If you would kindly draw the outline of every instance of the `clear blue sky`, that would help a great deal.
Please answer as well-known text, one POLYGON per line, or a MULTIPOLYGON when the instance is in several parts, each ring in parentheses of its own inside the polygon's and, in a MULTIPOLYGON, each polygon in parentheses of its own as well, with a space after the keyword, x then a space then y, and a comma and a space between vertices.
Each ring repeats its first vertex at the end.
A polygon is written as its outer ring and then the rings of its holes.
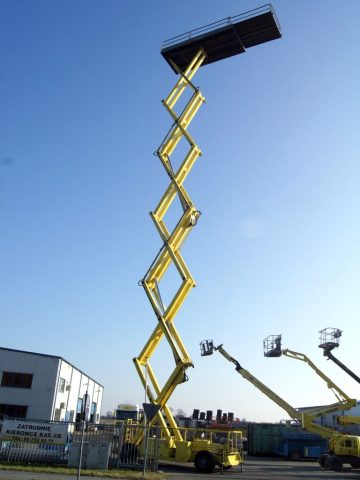
MULTIPOLYGON (((198 346, 201 339, 210 338, 226 347, 243 365, 296 407, 334 401, 327 389, 305 365, 290 359, 264 359, 261 340, 269 334, 283 333, 283 346, 306 353, 352 396, 360 397, 360 386, 324 359, 318 345, 318 331, 330 325, 345 331, 338 356, 351 367, 358 370, 360 246, 359 86, 360 4, 357 0, 340 1, 276 0, 272 2, 282 27, 283 39, 249 49, 247 53, 200 69, 196 80, 207 100, 189 129, 204 153, 186 182, 189 193, 203 215, 184 246, 183 255, 197 283, 174 322, 196 366, 188 372, 190 381, 178 387, 169 403, 171 407, 191 413, 193 408, 233 411, 238 416, 252 420, 276 421, 287 416, 242 378, 219 355, 201 359, 198 346)), ((177 79, 160 54, 162 40, 263 4, 250 0, 199 1, 65 0, 0 0, 0 106, 0 296, 1 346, 63 356, 105 385, 104 412, 125 401, 143 403, 144 394, 131 359, 139 354, 155 325, 155 317, 143 290, 137 284, 162 245, 148 214, 153 209, 167 186, 167 177, 154 153, 172 123, 161 103, 177 79)), ((152 361, 161 382, 167 378, 174 360, 163 344, 152 361)))

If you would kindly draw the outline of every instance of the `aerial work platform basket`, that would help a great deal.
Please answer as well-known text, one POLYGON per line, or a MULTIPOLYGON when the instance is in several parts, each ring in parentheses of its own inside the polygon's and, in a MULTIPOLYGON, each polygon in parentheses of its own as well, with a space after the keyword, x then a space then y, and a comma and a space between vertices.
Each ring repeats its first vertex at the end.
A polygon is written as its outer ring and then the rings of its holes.
POLYGON ((272 6, 269 4, 232 17, 228 17, 200 28, 198 28, 186 33, 172 38, 163 42, 161 53, 166 60, 177 74, 179 68, 182 72, 187 67, 196 53, 202 48, 206 53, 206 58, 202 64, 203 65, 209 64, 244 52, 249 48, 281 37, 280 25, 272 6))
POLYGON ((282 354, 282 336, 280 335, 270 335, 263 340, 263 344, 264 356, 267 357, 280 357, 282 354))
POLYGON ((324 355, 340 345, 340 338, 342 334, 342 332, 339 328, 328 327, 319 331, 320 336, 319 338, 320 344, 319 342, 319 347, 324 349, 324 355))

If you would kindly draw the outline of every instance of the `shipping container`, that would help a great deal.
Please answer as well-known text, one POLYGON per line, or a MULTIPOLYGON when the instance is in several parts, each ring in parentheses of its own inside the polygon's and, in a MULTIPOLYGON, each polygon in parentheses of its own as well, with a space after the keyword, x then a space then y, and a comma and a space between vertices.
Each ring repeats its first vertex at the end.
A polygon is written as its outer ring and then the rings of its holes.
POLYGON ((297 460, 304 458, 311 458, 316 459, 327 450, 327 441, 318 435, 308 432, 298 425, 284 424, 280 423, 276 424, 266 423, 248 423, 248 454, 256 456, 279 456, 290 459, 297 460))

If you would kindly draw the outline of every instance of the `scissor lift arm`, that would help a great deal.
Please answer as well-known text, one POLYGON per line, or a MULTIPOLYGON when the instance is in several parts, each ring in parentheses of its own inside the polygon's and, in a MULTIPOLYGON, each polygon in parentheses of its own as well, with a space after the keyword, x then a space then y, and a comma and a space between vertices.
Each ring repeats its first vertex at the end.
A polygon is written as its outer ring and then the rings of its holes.
MULTIPOLYGON (((151 403, 160 407, 158 413, 149 423, 158 421, 165 436, 169 439, 174 435, 176 440, 181 441, 182 437, 167 402, 177 386, 187 380, 186 370, 194 365, 174 324, 174 320, 181 306, 191 290, 195 286, 195 282, 181 254, 181 248, 197 222, 200 215, 186 189, 184 183, 193 166, 202 152, 189 133, 188 128, 200 107, 206 100, 191 80, 206 58, 205 52, 200 48, 184 72, 180 72, 178 80, 168 96, 162 103, 172 118, 173 126, 155 153, 160 160, 170 180, 170 183, 153 212, 150 215, 161 238, 162 247, 139 284, 143 287, 157 319, 157 324, 139 355, 133 359, 137 371, 151 403), (151 364, 152 357, 162 339, 166 340, 172 350, 175 366, 168 379, 162 386, 158 382, 151 364), (161 294, 160 285, 170 266, 174 266, 179 276, 179 287, 167 306, 161 294), (179 199, 182 209, 181 217, 172 231, 166 226, 165 216, 176 199, 179 199), (188 144, 187 154, 178 167, 173 166, 171 157, 182 138, 188 144), (175 110, 176 104, 186 91, 190 91, 190 98, 179 115, 175 110)), ((137 444, 142 440, 142 434, 137 439, 137 444)))

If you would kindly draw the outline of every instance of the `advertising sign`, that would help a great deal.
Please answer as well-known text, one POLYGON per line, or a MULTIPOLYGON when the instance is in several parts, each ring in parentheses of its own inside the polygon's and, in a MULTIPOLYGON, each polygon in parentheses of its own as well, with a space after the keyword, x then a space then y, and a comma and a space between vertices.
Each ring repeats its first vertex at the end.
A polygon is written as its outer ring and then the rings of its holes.
POLYGON ((68 425, 66 424, 55 424, 14 420, 4 420, 2 423, 2 427, 0 433, 0 440, 5 441, 35 443, 41 443, 63 445, 67 443, 68 425))

